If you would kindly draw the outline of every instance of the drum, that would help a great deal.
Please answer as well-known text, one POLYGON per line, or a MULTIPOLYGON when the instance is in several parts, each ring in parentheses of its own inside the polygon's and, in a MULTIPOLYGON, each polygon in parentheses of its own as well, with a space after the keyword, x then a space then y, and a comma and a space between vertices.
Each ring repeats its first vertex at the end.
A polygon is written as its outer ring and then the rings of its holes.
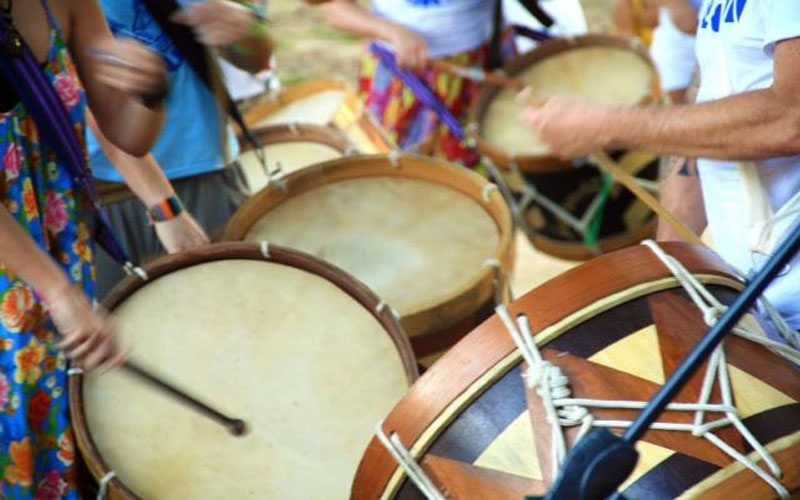
POLYGON ((266 172, 258 157, 258 153, 251 148, 244 150, 238 160, 242 167, 250 192, 254 193, 265 187, 270 178, 275 178, 314 164, 342 157, 349 153, 350 145, 346 136, 338 130, 328 127, 313 125, 286 124, 265 126, 252 131, 260 146, 265 158, 268 172, 266 172))
POLYGON ((299 249, 335 264, 367 285, 398 313, 419 360, 426 365, 488 316, 505 288, 505 276, 512 260, 512 222, 508 207, 496 187, 470 171, 433 159, 409 156, 386 156, 381 155, 342 159, 311 166, 282 178, 282 186, 270 186, 247 201, 230 221, 223 239, 231 241, 266 241, 299 249))
MULTIPOLYGON (((557 469, 553 444, 566 438, 566 449, 573 445, 582 425, 606 427, 618 435, 670 376, 708 329, 702 312, 651 248, 636 246, 599 257, 539 287, 512 304, 504 320, 498 314, 473 331, 418 380, 379 428, 395 451, 406 449, 436 490, 447 492, 447 499, 517 499, 530 495, 542 495, 551 488, 557 469), (537 371, 531 370, 511 335, 510 326, 523 333, 523 321, 515 321, 519 314, 528 319, 538 351, 549 365, 532 358, 537 371), (553 427, 544 393, 551 394, 559 425, 553 427), (531 384, 543 380, 535 375, 546 377, 553 392, 531 384), (619 401, 633 402, 629 409, 620 409, 619 401)), ((680 393, 674 401, 691 405, 705 400, 708 404, 698 437, 692 435, 697 406, 672 407, 659 418, 659 428, 649 431, 638 444, 639 464, 621 490, 625 498, 648 499, 685 498, 774 498, 778 492, 772 485, 746 468, 734 455, 745 456, 774 484, 795 492, 800 486, 800 374, 796 365, 752 340, 731 334, 724 342, 724 356, 719 356, 707 386, 704 380, 708 362, 680 393), (783 473, 782 483, 754 448, 759 443, 783 473)), ((422 498, 377 435, 371 442, 359 466, 352 493, 353 499, 422 498)), ((661 247, 710 291, 713 301, 729 304, 743 286, 710 250, 672 242, 661 247)), ((751 316, 748 322, 758 342, 764 342, 751 316)))
POLYGON ((362 153, 368 154, 389 152, 393 147, 376 122, 364 109, 360 101, 346 82, 335 80, 319 80, 306 82, 284 89, 273 98, 265 100, 247 112, 244 119, 247 125, 254 128, 271 125, 293 123, 335 127, 343 131, 362 153))
MULTIPOLYGON (((558 257, 581 260, 635 243, 652 234, 656 223, 652 212, 632 194, 603 175, 596 166, 585 160, 566 162, 553 156, 548 150, 519 119, 520 106, 513 91, 486 86, 476 101, 471 113, 470 133, 485 158, 495 165, 517 201, 520 225, 537 248, 558 257)), ((522 80, 541 98, 564 95, 608 105, 631 106, 659 102, 658 74, 648 55, 630 40, 606 35, 589 35, 574 38, 550 40, 532 51, 509 61, 503 71, 522 80)), ((648 188, 657 189, 659 158, 636 150, 613 154, 625 170, 634 175, 648 188)))
POLYGON ((70 403, 78 446, 93 476, 106 485, 111 498, 302 498, 345 497, 374 423, 398 400, 417 375, 412 353, 397 321, 369 290, 332 266, 302 253, 277 247, 240 244, 219 245, 155 261, 145 268, 147 279, 129 278, 112 291, 106 302, 118 327, 122 343, 131 348, 131 357, 226 414, 244 419, 250 431, 243 437, 232 436, 226 429, 144 385, 122 370, 105 375, 71 376, 70 403))

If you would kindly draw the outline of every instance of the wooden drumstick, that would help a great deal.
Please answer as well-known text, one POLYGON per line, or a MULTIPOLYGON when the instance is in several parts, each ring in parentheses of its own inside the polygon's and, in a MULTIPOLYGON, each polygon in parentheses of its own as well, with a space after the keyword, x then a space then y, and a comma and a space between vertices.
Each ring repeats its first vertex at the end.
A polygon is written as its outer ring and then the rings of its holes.
POLYGON ((139 365, 132 361, 128 360, 120 367, 125 371, 156 388, 161 390, 173 398, 190 407, 197 412, 223 426, 234 436, 242 436, 247 432, 247 428, 246 424, 243 420, 231 418, 225 415, 182 390, 170 383, 153 374, 139 365))
MULTIPOLYGON (((639 184, 635 177, 621 167, 604 151, 599 151, 589 155, 589 159, 607 173, 617 182, 629 190, 655 213, 673 227, 676 231, 686 242, 704 246, 705 244, 698 235, 684 224, 668 210, 650 193, 639 184)), ((543 106, 547 101, 534 95, 529 87, 525 87, 519 95, 519 99, 539 107, 543 106)))
POLYGON ((519 91, 523 89, 525 85, 521 81, 498 72, 488 72, 478 67, 466 67, 449 62, 440 60, 430 60, 428 66, 432 69, 450 74, 478 82, 509 89, 515 91, 519 91))

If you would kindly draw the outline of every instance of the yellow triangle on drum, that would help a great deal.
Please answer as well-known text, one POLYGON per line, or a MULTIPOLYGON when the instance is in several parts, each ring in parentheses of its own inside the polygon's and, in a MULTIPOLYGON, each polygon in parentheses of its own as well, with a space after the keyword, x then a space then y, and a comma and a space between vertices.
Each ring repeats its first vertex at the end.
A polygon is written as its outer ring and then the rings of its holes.
POLYGON ((636 444, 636 449, 639 453, 639 459, 634 470, 625 482, 618 490, 623 491, 639 479, 675 453, 675 451, 664 447, 653 444, 649 442, 640 440, 636 444))
POLYGON ((591 356, 589 361, 621 371, 661 385, 665 383, 665 372, 658 339, 656 325, 650 325, 614 343, 591 356))
POLYGON ((511 423, 484 451, 473 464, 475 466, 507 473, 536 480, 543 480, 542 473, 539 463, 530 416, 527 410, 511 423))
POLYGON ((740 418, 746 418, 778 407, 796 403, 793 399, 772 386, 764 382, 750 374, 728 363, 728 368, 736 406, 739 410, 740 418))

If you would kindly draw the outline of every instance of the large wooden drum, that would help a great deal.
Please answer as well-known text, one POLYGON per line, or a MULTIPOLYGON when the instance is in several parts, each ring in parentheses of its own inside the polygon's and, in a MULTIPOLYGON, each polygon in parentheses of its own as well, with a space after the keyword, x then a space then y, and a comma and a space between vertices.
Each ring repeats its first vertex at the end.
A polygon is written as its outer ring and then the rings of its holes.
POLYGON ((267 241, 299 249, 335 264, 364 283, 398 312, 419 359, 426 364, 491 314, 495 303, 504 288, 505 276, 512 258, 512 223, 508 207, 495 187, 473 172, 433 159, 403 155, 347 158, 305 168, 284 177, 280 186, 270 186, 251 198, 233 217, 224 236, 225 240, 267 241))
MULTIPOLYGON (((655 223, 654 215, 632 193, 606 179, 594 165, 585 160, 566 162, 552 155, 546 146, 536 140, 531 130, 519 121, 520 106, 515 91, 488 87, 481 92, 472 110, 470 126, 472 137, 485 157, 498 167, 521 206, 519 221, 534 245, 542 251, 567 259, 588 259, 599 253, 630 245, 652 234, 655 223)), ((588 35, 574 38, 551 40, 507 63, 502 70, 527 84, 538 97, 567 96, 608 105, 633 106, 659 102, 660 95, 657 71, 647 53, 627 39, 603 35, 588 35)), ((659 159, 653 155, 629 150, 613 155, 629 173, 640 178, 648 187, 654 188, 658 173, 659 159)))
POLYGON ((187 254, 162 258, 147 266, 147 282, 131 277, 114 289, 107 300, 123 344, 131 347, 131 357, 229 415, 245 419, 250 432, 243 437, 233 437, 224 429, 121 372, 70 378, 70 402, 78 444, 93 476, 99 480, 114 472, 109 491, 112 498, 176 499, 181 498, 344 498, 347 494, 358 462, 375 422, 399 399, 417 374, 411 351, 398 323, 371 291, 330 265, 296 251, 241 243, 217 245, 187 254))
POLYGON ((238 160, 241 165, 251 193, 255 193, 265 187, 271 178, 277 178, 313 164, 343 157, 350 152, 350 145, 346 136, 340 130, 314 125, 286 124, 288 125, 272 125, 254 129, 253 133, 261 148, 260 153, 249 147, 243 151, 238 160), (268 172, 264 168, 259 158, 259 153, 263 154, 268 172))
MULTIPOLYGON (((496 315, 480 326, 424 374, 381 425, 386 436, 396 436, 434 484, 449 499, 519 499, 529 494, 542 495, 552 486, 556 472, 551 445, 561 435, 571 447, 582 424, 607 425, 617 434, 640 413, 635 409, 614 409, 614 401, 649 401, 707 330, 703 315, 659 258, 648 247, 636 246, 600 257, 531 291, 509 307, 512 318, 523 314, 529 321, 542 357, 567 376, 566 385, 547 377, 562 394, 553 396, 563 429, 554 431, 546 415, 540 387, 529 388, 534 377, 504 322, 496 315)), ((754 449, 753 442, 764 445, 783 473, 782 486, 792 492, 800 488, 800 371, 797 366, 753 341, 732 334, 725 340, 719 375, 711 378, 709 403, 717 408, 706 412, 700 424, 710 424, 702 438, 690 432, 697 412, 672 409, 659 418, 660 424, 688 424, 689 430, 651 430, 637 446, 641 460, 621 492, 630 499, 710 498, 763 499, 776 497, 776 490, 722 449, 726 447, 749 458, 777 484, 778 480, 754 449), (723 419, 736 419, 755 441, 747 441, 743 432, 723 419)), ((360 463, 352 494, 354 499, 422 498, 419 492, 376 436, 360 463)), ((662 245, 722 303, 730 303, 743 286, 710 250, 675 243, 662 245)), ((679 404, 703 401, 705 366, 675 399, 679 404)))
POLYGON ((245 115, 245 121, 249 127, 256 128, 272 125, 295 123, 334 127, 344 132, 355 146, 364 154, 385 153, 392 149, 390 142, 376 122, 365 110, 361 102, 346 82, 331 79, 308 81, 282 90, 275 96, 258 104, 245 115))

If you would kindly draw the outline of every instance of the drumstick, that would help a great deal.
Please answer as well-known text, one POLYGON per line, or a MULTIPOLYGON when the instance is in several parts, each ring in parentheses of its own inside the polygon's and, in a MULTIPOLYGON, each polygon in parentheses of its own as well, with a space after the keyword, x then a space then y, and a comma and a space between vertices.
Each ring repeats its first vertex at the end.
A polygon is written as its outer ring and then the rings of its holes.
MULTIPOLYGON (((638 183, 635 177, 623 169, 604 151, 599 151, 593 154, 589 155, 589 159, 612 177, 617 182, 629 190, 655 213, 673 227, 676 231, 686 242, 705 246, 704 242, 689 228, 678 219, 668 210, 651 194, 638 183)), ((546 100, 534 95, 529 87, 525 87, 519 95, 519 99, 539 107, 545 104, 546 100)))
POLYGON ((152 386, 161 390, 170 396, 195 410, 202 415, 218 423, 223 426, 234 436, 243 436, 247 431, 247 426, 243 420, 231 418, 223 414, 217 410, 202 402, 171 384, 156 376, 132 361, 128 360, 120 368, 124 370, 152 386))
POLYGON ((427 65, 432 69, 475 81, 516 91, 522 90, 525 86, 521 81, 498 72, 487 72, 477 66, 467 67, 440 60, 431 60, 427 65))

